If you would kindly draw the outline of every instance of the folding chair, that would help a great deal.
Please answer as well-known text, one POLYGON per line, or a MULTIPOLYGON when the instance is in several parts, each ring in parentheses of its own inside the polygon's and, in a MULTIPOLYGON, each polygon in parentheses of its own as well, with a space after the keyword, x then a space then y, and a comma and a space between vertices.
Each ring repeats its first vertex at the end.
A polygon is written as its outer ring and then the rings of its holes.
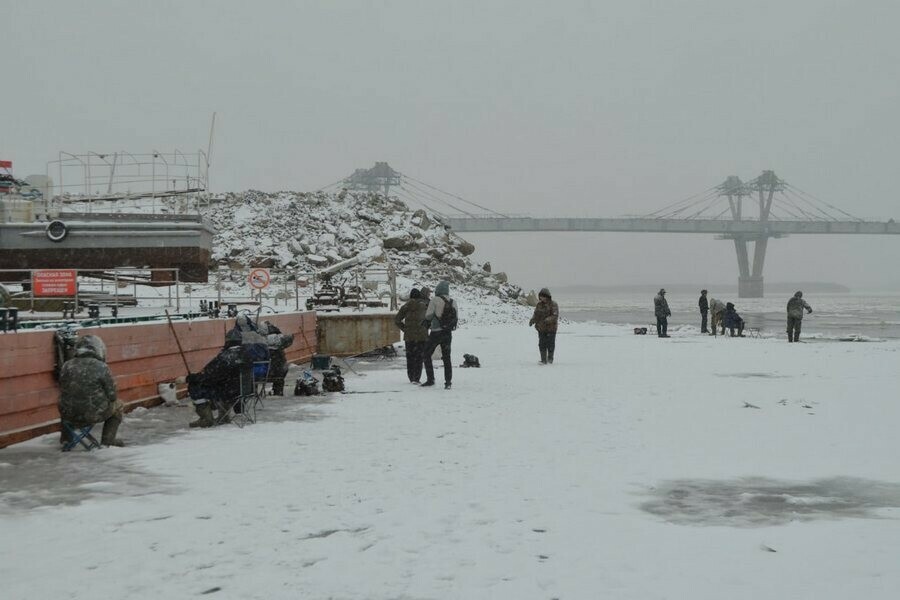
POLYGON ((761 334, 760 329, 759 327, 746 327, 746 329, 745 329, 748 333, 749 337, 754 338, 761 338, 761 334))
POLYGON ((266 395, 266 386, 269 367, 269 361, 258 361, 250 365, 242 366, 239 372, 239 394, 227 404, 217 420, 217 425, 229 421, 242 428, 246 423, 255 423, 257 418, 256 414, 257 406, 261 404, 266 395))
POLYGON ((259 407, 264 408, 263 401, 267 395, 267 384, 272 382, 269 378, 270 365, 270 361, 254 361, 252 374, 254 390, 256 398, 255 402, 259 407))
POLYGON ((101 445, 91 433, 94 424, 82 427, 77 426, 61 419, 61 425, 63 429, 68 435, 69 441, 63 444, 62 449, 63 452, 68 452, 80 444, 86 451, 101 447, 101 445))

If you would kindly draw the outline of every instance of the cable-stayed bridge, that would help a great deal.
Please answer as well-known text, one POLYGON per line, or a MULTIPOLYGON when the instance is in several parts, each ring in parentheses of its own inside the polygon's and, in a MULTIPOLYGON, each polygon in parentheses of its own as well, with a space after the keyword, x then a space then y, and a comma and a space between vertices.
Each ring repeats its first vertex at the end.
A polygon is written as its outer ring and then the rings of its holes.
POLYGON ((555 217, 546 218, 503 214, 393 170, 387 163, 377 163, 371 170, 359 169, 352 175, 330 186, 394 194, 409 203, 422 206, 441 217, 444 223, 456 232, 548 232, 552 231, 710 234, 733 242, 737 254, 739 298, 762 297, 764 292, 763 272, 769 239, 795 234, 900 235, 900 224, 891 219, 887 221, 872 221, 859 218, 782 180, 772 171, 765 171, 753 180, 743 182, 736 176, 730 176, 722 183, 646 215, 615 218, 577 218, 555 217), (749 245, 753 243, 752 261, 749 245))

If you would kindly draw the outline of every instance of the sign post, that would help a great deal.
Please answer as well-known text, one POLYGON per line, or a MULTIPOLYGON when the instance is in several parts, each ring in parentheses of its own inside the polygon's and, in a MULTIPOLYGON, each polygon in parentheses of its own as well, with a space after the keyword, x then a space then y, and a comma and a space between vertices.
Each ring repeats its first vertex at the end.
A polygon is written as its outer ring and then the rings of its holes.
POLYGON ((265 268, 251 268, 248 279, 249 283, 252 288, 258 290, 258 299, 260 310, 262 307, 262 290, 268 287, 271 281, 271 278, 269 270, 265 268))

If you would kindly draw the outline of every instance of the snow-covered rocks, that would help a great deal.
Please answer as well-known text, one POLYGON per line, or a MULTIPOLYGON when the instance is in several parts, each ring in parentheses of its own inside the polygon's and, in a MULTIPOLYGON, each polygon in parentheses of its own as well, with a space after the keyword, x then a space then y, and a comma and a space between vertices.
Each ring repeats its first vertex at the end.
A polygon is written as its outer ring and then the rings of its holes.
POLYGON ((470 257, 475 249, 473 245, 445 228, 438 217, 420 209, 414 211, 398 200, 375 194, 342 191, 338 194, 282 192, 272 194, 251 190, 241 193, 228 195, 223 202, 212 205, 206 215, 217 229, 212 258, 216 265, 226 265, 232 268, 263 266, 295 272, 312 272, 344 262, 365 253, 356 264, 386 263, 416 284, 433 286, 442 279, 448 280, 458 288, 477 289, 503 302, 516 301, 523 292, 501 273, 492 274, 490 264, 475 264, 470 257))

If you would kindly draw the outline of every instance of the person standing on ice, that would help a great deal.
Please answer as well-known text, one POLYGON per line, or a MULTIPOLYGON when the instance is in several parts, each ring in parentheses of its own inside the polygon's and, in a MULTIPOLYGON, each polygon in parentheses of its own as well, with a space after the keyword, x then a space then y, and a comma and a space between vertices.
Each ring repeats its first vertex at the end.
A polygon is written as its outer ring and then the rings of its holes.
MULTIPOLYGON (((75 348, 75 356, 63 364, 59 377, 60 395, 58 406, 61 419, 77 427, 85 427, 100 422, 104 423, 101 440, 103 446, 125 446, 116 436, 118 429, 123 419, 124 406, 117 398, 116 385, 106 361, 107 355, 105 344, 98 336, 86 335, 78 339, 75 348)), ((64 434, 61 441, 65 442, 69 441, 64 434)))
POLYGON ((666 338, 670 337, 667 333, 667 319, 671 314, 665 296, 666 292, 665 289, 660 289, 657 295, 654 299, 654 307, 656 319, 656 327, 659 338, 666 338))
POLYGON ((707 297, 707 290, 703 289, 700 293, 700 297, 698 303, 701 316, 701 333, 709 333, 707 325, 707 318, 709 310, 709 303, 707 297))
POLYGON ((554 360, 555 344, 555 339, 558 327, 559 311, 557 303, 553 301, 549 288, 542 288, 539 293, 539 301, 529 322, 529 326, 534 326, 538 332, 539 350, 541 359, 540 364, 552 364, 554 360))
POLYGON ((808 314, 814 311, 806 301, 802 299, 803 294, 802 291, 797 291, 787 304, 787 333, 789 342, 799 342, 800 335, 803 316, 803 311, 806 310, 808 314))
POLYGON ((452 381, 451 345, 452 339, 452 331, 457 327, 458 314, 455 301, 449 297, 449 281, 442 280, 436 287, 434 296, 429 302, 427 307, 423 326, 431 327, 424 355, 424 364, 427 380, 421 386, 433 386, 435 382, 432 355, 435 349, 440 345, 444 370, 445 389, 450 389, 452 381))
POLYGON ((423 354, 429 338, 428 328, 423 325, 428 304, 422 297, 420 290, 414 288, 410 291, 409 299, 399 310, 395 318, 395 323, 400 330, 404 332, 407 372, 410 383, 419 384, 423 367, 423 354))

